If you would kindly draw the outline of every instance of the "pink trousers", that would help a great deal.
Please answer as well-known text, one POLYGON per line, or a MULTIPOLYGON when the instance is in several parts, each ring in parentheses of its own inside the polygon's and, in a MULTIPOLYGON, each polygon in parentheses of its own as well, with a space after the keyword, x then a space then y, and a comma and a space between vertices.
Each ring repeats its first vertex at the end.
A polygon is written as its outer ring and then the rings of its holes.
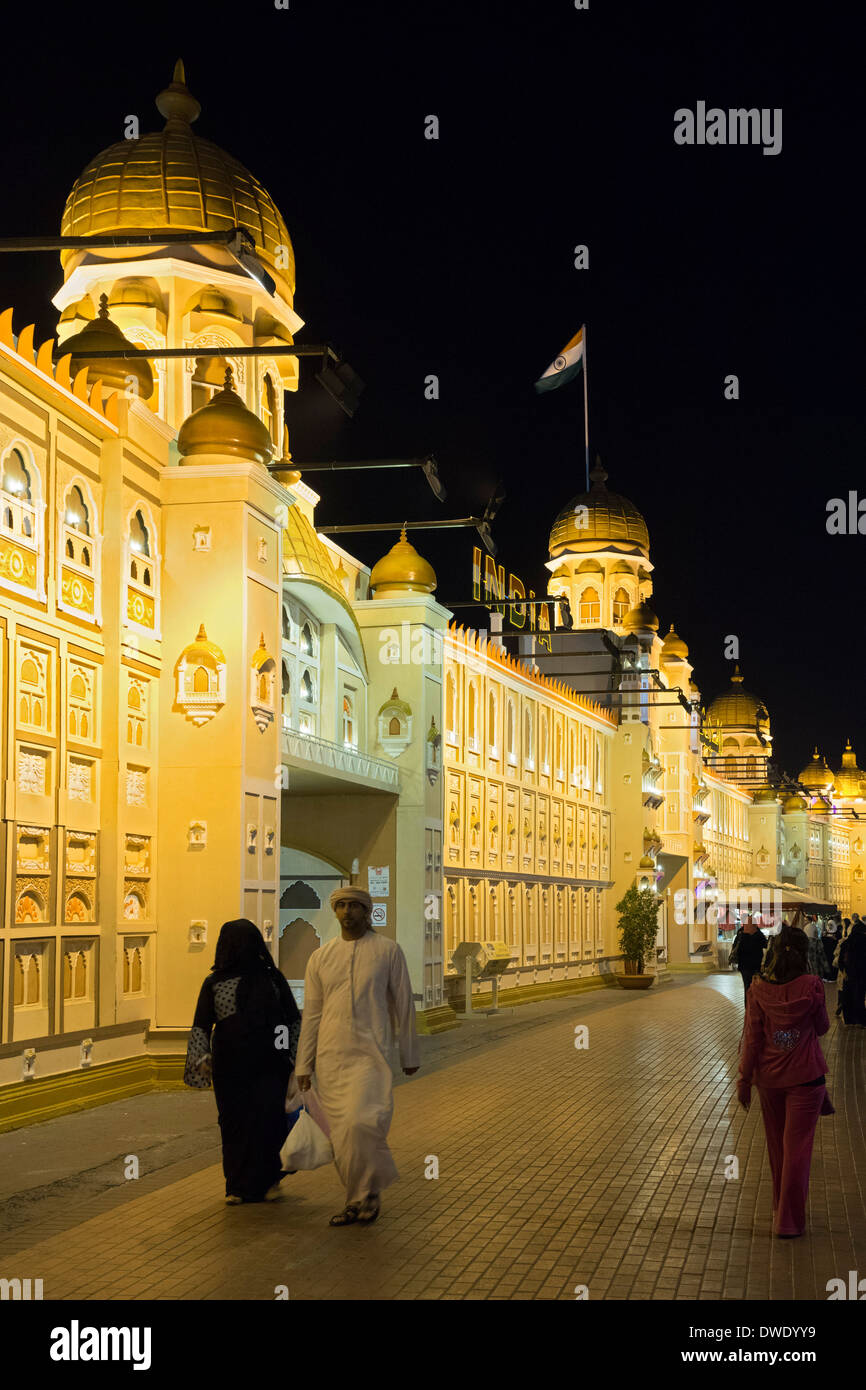
POLYGON ((773 1184, 774 1227, 776 1235, 802 1235, 806 1226, 806 1206, 814 1135, 826 1089, 824 1085, 814 1086, 803 1085, 784 1088, 758 1088, 761 1104, 773 1184))

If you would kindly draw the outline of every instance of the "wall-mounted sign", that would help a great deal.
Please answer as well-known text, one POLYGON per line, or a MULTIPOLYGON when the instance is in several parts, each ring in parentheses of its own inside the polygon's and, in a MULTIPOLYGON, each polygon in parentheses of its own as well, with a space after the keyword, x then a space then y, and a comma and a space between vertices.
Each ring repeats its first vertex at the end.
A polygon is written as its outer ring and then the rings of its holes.
POLYGON ((368 866, 368 891, 373 898, 389 897, 390 866, 368 866))
POLYGON ((473 599, 486 603, 491 610, 500 612, 511 626, 521 629, 527 626, 527 616, 529 630, 535 634, 538 645, 551 652, 551 603, 543 602, 534 605, 535 593, 530 588, 528 595, 523 580, 509 572, 506 587, 505 566, 496 564, 492 556, 482 551, 480 547, 473 547, 473 599), (508 599, 529 599, 529 603, 502 603, 508 599))
POLYGON ((372 906, 371 915, 371 923, 374 928, 383 927, 387 924, 387 904, 383 902, 374 902, 372 906))

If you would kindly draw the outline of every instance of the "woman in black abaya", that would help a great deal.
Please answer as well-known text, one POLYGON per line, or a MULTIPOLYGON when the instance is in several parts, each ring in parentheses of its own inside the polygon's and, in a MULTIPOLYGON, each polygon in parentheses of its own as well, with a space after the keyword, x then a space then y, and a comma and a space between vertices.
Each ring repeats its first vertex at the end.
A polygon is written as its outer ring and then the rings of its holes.
POLYGON ((866 1028, 866 925, 859 919, 852 924, 849 935, 843 940, 840 950, 840 979, 844 978, 840 993, 841 1010, 844 1024, 866 1028))
POLYGON ((213 1084, 221 1131, 227 1205, 279 1198, 280 1161, 279 1153, 286 1136, 285 1101, 300 1029, 300 1015, 287 982, 275 965, 260 931, 252 922, 242 919, 224 923, 217 944, 214 965, 201 990, 189 1041, 184 1080, 191 1087, 204 1088, 213 1084))

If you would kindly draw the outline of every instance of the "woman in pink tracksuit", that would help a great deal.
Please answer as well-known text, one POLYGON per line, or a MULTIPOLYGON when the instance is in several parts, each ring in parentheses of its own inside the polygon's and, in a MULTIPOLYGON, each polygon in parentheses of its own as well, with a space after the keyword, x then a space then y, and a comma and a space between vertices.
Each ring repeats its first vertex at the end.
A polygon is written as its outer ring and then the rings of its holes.
POLYGON ((772 945, 761 976, 754 980, 746 998, 746 1016, 741 1046, 738 1098, 746 1110, 750 1106, 752 1081, 756 1083, 761 1103, 773 1183, 775 1235, 791 1238, 805 1234, 805 1211, 814 1134, 819 1114, 834 1114, 825 1086, 826 1063, 818 1038, 829 1030, 823 982, 808 971, 808 939, 802 930, 784 924, 772 945))

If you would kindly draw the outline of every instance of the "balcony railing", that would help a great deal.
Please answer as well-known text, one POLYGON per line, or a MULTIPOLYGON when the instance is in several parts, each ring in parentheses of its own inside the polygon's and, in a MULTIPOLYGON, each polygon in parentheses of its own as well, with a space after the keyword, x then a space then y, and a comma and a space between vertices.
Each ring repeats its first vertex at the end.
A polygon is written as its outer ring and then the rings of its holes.
POLYGON ((285 755, 300 759, 323 768, 364 778, 396 791, 399 786, 399 770, 394 763, 368 755, 352 747, 332 742, 318 736, 284 728, 282 732, 282 748, 285 755))

